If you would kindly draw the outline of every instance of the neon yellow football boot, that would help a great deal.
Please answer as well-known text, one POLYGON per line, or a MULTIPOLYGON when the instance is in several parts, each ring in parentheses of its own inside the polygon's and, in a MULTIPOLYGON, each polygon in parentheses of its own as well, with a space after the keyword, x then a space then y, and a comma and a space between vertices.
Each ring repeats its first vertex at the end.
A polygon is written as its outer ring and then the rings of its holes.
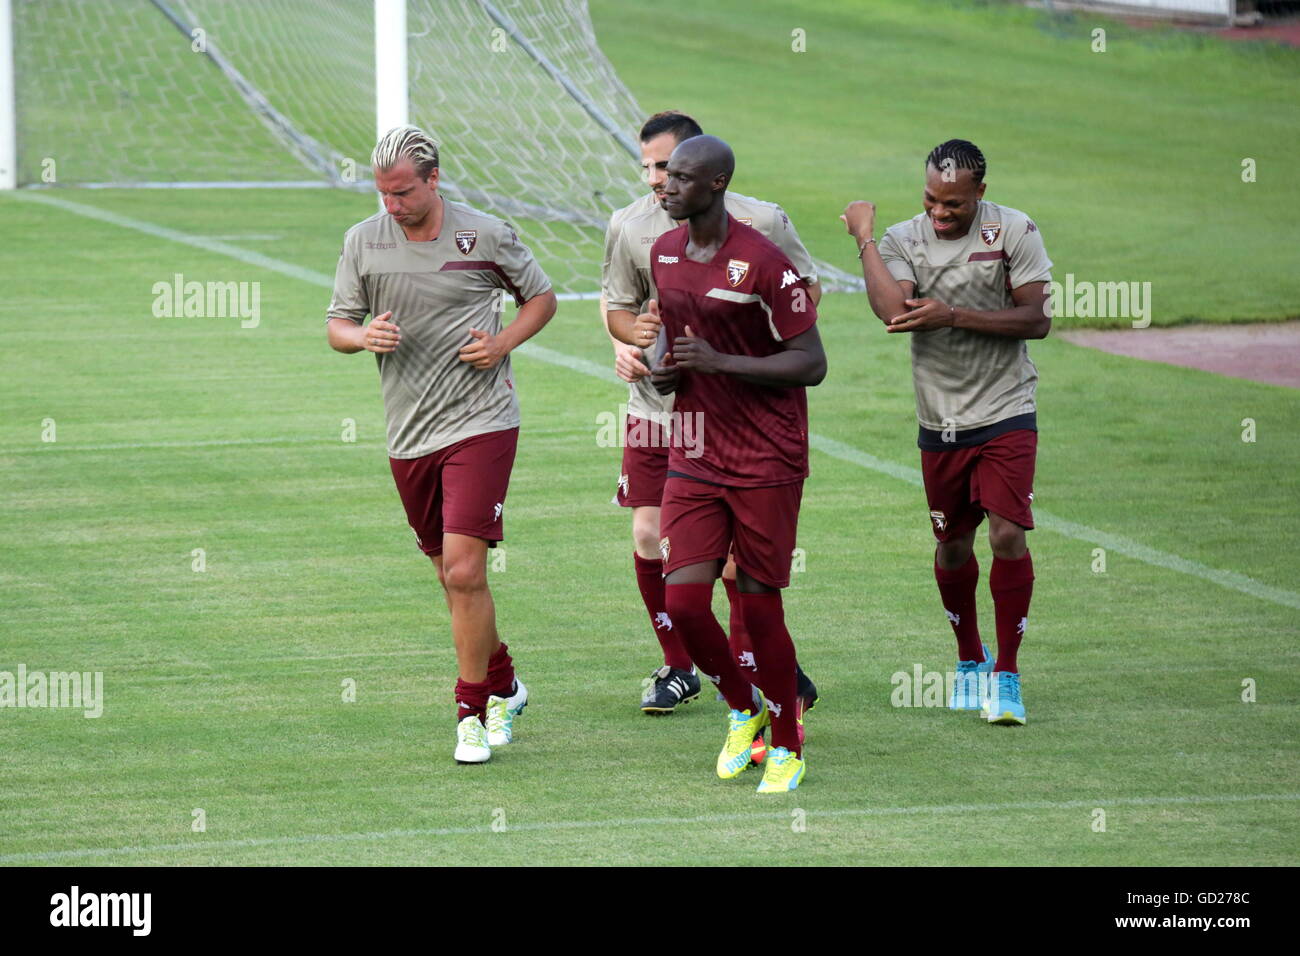
POLYGON ((758 713, 752 713, 752 709, 743 711, 731 710, 729 714, 729 728, 726 741, 718 757, 716 767, 718 776, 723 779, 732 779, 742 773, 750 764, 754 739, 758 736, 762 729, 770 724, 770 714, 764 700, 759 706, 758 713))
POLYGON ((781 793, 795 790, 803 778, 806 768, 804 760, 796 756, 786 748, 778 747, 769 752, 763 777, 757 788, 757 793, 781 793))

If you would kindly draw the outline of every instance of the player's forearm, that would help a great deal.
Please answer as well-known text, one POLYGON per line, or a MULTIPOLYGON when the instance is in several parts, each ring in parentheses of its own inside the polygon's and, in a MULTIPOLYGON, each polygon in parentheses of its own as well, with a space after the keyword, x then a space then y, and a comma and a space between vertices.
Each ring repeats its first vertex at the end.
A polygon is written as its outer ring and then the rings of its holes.
POLYGON ((520 308, 514 320, 503 328, 499 336, 508 351, 512 351, 533 336, 545 326, 555 314, 557 303, 554 293, 549 290, 526 301, 520 308))
POLYGON ((820 281, 811 283, 808 287, 808 292, 809 298, 814 308, 818 306, 821 300, 823 291, 820 281))
POLYGON ((1050 329, 1051 320, 1041 307, 1025 305, 1003 310, 981 311, 953 307, 953 327, 991 335, 1022 339, 1040 339, 1046 337, 1050 329))
POLYGON ((869 302, 873 311, 882 322, 887 322, 891 319, 908 311, 904 301, 905 297, 897 279, 890 273, 879 253, 875 242, 868 242, 865 247, 861 258, 869 302))
POLYGON ((607 329, 616 340, 629 345, 637 345, 634 336, 637 315, 629 310, 615 309, 606 311, 607 321, 607 329))
POLYGON ((764 386, 789 388, 815 386, 824 379, 826 372, 826 361, 824 353, 820 355, 799 349, 789 349, 763 357, 745 355, 727 354, 720 356, 721 362, 720 372, 734 376, 750 383, 764 386))
POLYGON ((349 354, 364 350, 363 340, 364 332, 363 326, 345 319, 332 318, 327 321, 327 336, 329 345, 336 351, 349 354))
POLYGON ((599 302, 599 309, 603 327, 616 354, 618 346, 620 342, 613 334, 610 329, 609 315, 607 307, 607 300, 605 295, 602 291, 599 302))

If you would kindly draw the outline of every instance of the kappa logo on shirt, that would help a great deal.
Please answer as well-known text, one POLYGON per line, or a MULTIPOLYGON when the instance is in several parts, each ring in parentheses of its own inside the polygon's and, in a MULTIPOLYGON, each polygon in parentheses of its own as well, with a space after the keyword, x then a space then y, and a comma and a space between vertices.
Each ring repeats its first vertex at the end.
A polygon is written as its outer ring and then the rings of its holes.
POLYGON ((729 283, 732 287, 736 287, 742 283, 748 274, 750 267, 750 263, 745 261, 733 259, 728 261, 727 270, 727 276, 729 283))
POLYGON ((981 224, 980 231, 980 235, 985 244, 990 246, 994 245, 1000 232, 1001 226, 1001 222, 987 222, 981 224))
POLYGON ((463 255, 467 255, 474 249, 477 239, 477 230, 462 230, 455 232, 455 241, 456 245, 463 255))
POLYGON ((669 256, 660 254, 658 257, 658 264, 676 264, 680 261, 678 256, 669 256))
POLYGON ((783 289, 798 282, 800 278, 791 270, 785 270, 782 276, 782 280, 780 288, 783 289))

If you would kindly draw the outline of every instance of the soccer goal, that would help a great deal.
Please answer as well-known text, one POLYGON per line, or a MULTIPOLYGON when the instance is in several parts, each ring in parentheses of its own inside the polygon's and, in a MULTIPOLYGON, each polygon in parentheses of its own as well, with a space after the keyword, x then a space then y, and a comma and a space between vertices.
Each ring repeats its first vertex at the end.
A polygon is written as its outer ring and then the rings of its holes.
POLYGON ((1041 0, 1042 5, 1052 9, 1075 10, 1094 10, 1101 13, 1129 16, 1144 16, 1220 25, 1232 25, 1237 16, 1237 0, 1041 0))
POLYGON ((640 195, 638 146, 633 137, 645 115, 598 47, 585 0, 0 0, 0 188, 373 188, 368 156, 379 132, 408 121, 428 129, 442 146, 442 187, 446 194, 513 221, 529 240, 560 292, 576 297, 597 294, 604 228, 610 213, 640 195))

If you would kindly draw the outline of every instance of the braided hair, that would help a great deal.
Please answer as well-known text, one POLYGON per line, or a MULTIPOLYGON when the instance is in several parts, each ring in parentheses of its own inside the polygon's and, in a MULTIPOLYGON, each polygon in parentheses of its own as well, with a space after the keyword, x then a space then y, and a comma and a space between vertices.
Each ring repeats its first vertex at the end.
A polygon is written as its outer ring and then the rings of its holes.
POLYGON ((965 140, 953 139, 940 144, 931 151, 927 159, 927 166, 932 166, 941 171, 960 169, 970 169, 973 182, 978 185, 983 181, 986 171, 986 162, 983 154, 974 144, 965 140))

